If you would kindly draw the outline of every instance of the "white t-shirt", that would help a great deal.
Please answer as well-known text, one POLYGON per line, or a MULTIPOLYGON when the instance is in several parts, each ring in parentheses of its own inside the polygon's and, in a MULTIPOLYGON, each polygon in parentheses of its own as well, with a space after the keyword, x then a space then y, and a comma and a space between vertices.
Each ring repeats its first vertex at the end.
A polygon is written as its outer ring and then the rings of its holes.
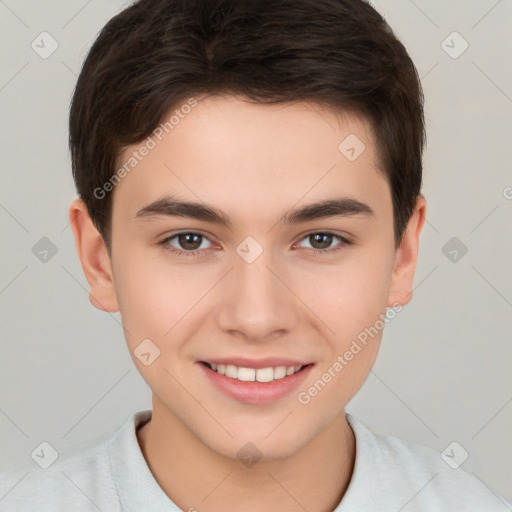
MULTIPOLYGON (((0 474, 0 512, 52 511, 153 512, 179 512, 180 510, 158 485, 145 461, 136 437, 136 429, 151 418, 151 409, 133 413, 119 429, 113 433, 82 444, 61 454, 46 470, 31 462, 0 474)), ((415 511, 434 512, 438 511, 457 512, 511 512, 512 504, 491 490, 478 479, 460 468, 452 469, 435 450, 394 437, 376 435, 354 417, 347 413, 347 419, 354 432, 356 440, 355 468, 346 493, 334 512, 410 512, 415 511)), ((45 455, 43 446, 40 456, 42 461, 45 455)))

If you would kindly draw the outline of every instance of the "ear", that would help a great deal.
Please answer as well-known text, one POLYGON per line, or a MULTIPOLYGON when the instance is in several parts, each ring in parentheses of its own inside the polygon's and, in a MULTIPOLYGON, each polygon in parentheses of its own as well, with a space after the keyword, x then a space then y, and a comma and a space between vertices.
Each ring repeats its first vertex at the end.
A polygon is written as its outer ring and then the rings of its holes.
POLYGON ((89 299, 93 306, 107 312, 116 312, 120 310, 117 298, 110 257, 109 256, 103 239, 91 220, 87 207, 82 199, 76 199, 71 204, 69 210, 69 217, 75 240, 76 249, 86 278, 90 286, 89 299))
POLYGON ((426 217, 426 202, 424 197, 420 195, 417 200, 415 208, 404 232, 400 246, 397 250, 395 257, 395 261, 388 299, 387 306, 390 307, 397 303, 404 305, 408 303, 411 299, 413 294, 412 288, 418 254, 420 236, 426 217))

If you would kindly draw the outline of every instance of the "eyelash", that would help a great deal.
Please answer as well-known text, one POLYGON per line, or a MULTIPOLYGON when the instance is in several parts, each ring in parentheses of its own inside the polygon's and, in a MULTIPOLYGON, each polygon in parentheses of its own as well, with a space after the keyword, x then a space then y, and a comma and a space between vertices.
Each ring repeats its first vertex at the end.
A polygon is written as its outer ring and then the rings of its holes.
MULTIPOLYGON (((198 235, 203 238, 209 240, 206 236, 201 233, 192 231, 183 231, 174 234, 161 241, 158 245, 162 246, 163 249, 172 253, 180 257, 193 257, 200 256, 203 251, 198 249, 191 251, 184 251, 177 249, 171 247, 168 242, 180 235, 187 234, 198 235)), ((341 243, 332 249, 310 249, 315 255, 324 254, 332 254, 343 249, 344 248, 353 244, 354 243, 346 238, 329 231, 317 231, 306 234, 300 241, 302 241, 311 236, 319 234, 324 235, 332 236, 341 240, 341 243)))

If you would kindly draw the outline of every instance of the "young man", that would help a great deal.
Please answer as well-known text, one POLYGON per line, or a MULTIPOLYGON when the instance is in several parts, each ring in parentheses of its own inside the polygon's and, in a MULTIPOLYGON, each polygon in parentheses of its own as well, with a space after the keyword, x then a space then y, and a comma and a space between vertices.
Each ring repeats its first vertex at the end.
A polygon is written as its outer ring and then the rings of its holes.
POLYGON ((94 307, 121 314, 126 340, 135 365, 153 391, 152 410, 135 412, 115 434, 68 452, 44 471, 25 466, 1 477, 0 510, 297 511, 503 511, 509 504, 468 473, 450 468, 435 451, 413 443, 376 435, 343 409, 365 381, 376 358, 384 324, 410 300, 426 205, 420 192, 424 135, 422 90, 413 63, 382 17, 364 0, 283 0, 278 2, 230 0, 140 0, 111 20, 97 38, 81 71, 70 111, 70 141, 74 176, 80 197, 70 206, 70 220, 94 307))

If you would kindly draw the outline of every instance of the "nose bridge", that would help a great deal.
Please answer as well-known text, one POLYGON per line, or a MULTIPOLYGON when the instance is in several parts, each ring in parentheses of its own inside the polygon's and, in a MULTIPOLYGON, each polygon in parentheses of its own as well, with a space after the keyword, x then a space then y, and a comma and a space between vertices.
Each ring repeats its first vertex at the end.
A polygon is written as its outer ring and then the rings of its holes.
POLYGON ((228 289, 220 299, 220 305, 217 312, 217 320, 222 329, 228 331, 237 331, 250 339, 262 339, 271 335, 276 331, 286 331, 291 329, 296 318, 295 307, 293 296, 283 283, 286 279, 280 273, 271 249, 265 249, 253 239, 246 239, 237 248, 234 260, 234 267, 230 275, 228 289))

